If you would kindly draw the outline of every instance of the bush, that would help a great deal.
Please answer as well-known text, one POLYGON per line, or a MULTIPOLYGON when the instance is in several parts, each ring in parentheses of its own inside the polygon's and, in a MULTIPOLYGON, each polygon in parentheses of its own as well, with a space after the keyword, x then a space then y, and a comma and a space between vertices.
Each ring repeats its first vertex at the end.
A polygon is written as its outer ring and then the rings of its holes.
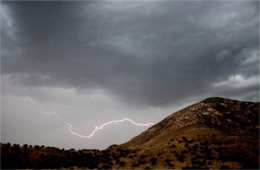
POLYGON ((174 164, 172 164, 170 159, 166 159, 165 162, 169 167, 173 168, 174 166, 174 164))
POLYGON ((45 155, 41 153, 39 157, 41 158, 39 159, 45 160, 46 158, 46 156, 45 155))
POLYGON ((194 142, 194 139, 191 139, 191 140, 187 142, 190 144, 194 142))
POLYGON ((168 163, 172 161, 170 159, 166 159, 165 162, 168 163))
POLYGON ((13 145, 15 148, 19 148, 20 147, 19 144, 15 144, 13 145))
POLYGON ((139 164, 134 162, 132 165, 132 167, 138 167, 139 165, 139 164))
POLYGON ((189 151, 187 150, 183 150, 182 153, 183 155, 189 153, 189 151))
POLYGON ((143 159, 144 157, 145 159, 145 154, 144 156, 143 154, 139 157, 143 159))
POLYGON ((107 164, 103 164, 102 167, 102 169, 112 169, 112 167, 111 166, 107 164))
POLYGON ((129 155, 128 158, 133 159, 133 155, 129 155))
POLYGON ((121 161, 119 164, 119 166, 123 167, 127 164, 125 162, 121 161))
POLYGON ((205 165, 205 161, 196 160, 192 159, 191 163, 194 165, 197 165, 201 167, 205 165))
POLYGON ((157 163, 157 159, 154 157, 153 156, 150 160, 152 164, 152 165, 156 165, 157 163))
POLYGON ((144 165, 142 164, 146 164, 146 161, 142 160, 141 161, 140 159, 139 164, 144 165))
POLYGON ((180 162, 184 162, 185 156, 186 155, 182 154, 178 157, 178 161, 180 162))
POLYGON ((188 139, 184 136, 182 137, 183 141, 188 142, 188 139))
POLYGON ((208 160, 207 165, 212 165, 212 163, 213 162, 209 161, 208 160))
POLYGON ((223 165, 219 168, 222 169, 229 169, 231 168, 227 165, 223 165))

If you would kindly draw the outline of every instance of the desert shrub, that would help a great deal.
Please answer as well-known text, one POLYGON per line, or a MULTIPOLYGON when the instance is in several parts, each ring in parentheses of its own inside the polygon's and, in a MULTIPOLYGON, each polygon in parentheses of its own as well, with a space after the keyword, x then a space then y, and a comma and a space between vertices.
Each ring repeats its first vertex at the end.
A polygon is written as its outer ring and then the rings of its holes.
POLYGON ((57 159, 57 155, 52 155, 51 154, 50 159, 53 161, 57 159))
POLYGON ((205 165, 205 161, 195 160, 192 159, 191 161, 192 165, 197 165, 201 167, 205 165))
POLYGON ((112 166, 107 164, 103 164, 102 167, 102 169, 112 169, 112 166))
POLYGON ((168 163, 172 161, 170 159, 166 159, 165 162, 168 163))
POLYGON ((191 148, 191 150, 196 151, 197 149, 196 145, 193 145, 191 148))
POLYGON ((128 155, 128 158, 133 159, 133 155, 128 155))
POLYGON ((199 158, 197 159, 205 158, 200 154, 196 154, 196 158, 199 158))
POLYGON ((190 151, 191 155, 196 155, 196 152, 192 151, 191 152, 190 151))
MULTIPOLYGON (((186 166, 182 169, 201 169, 201 167, 197 166, 186 166)), ((204 169, 204 168, 203 167, 203 169, 204 169)))
POLYGON ((142 160, 141 161, 140 159, 139 164, 144 165, 142 164, 146 164, 146 161, 142 160))
POLYGON ((192 168, 191 167, 187 165, 188 166, 186 166, 182 168, 183 170, 188 169, 194 169, 192 168))
POLYGON ((184 136, 182 137, 183 141, 188 142, 188 139, 184 136))
POLYGON ((120 164, 120 160, 118 159, 115 160, 116 164, 120 164))
POLYGON ((139 157, 143 159, 144 157, 145 159, 145 154, 144 156, 143 154, 139 157))
POLYGON ((196 158, 195 157, 191 157, 191 162, 196 161, 196 158))
POLYGON ((45 160, 46 158, 46 157, 42 152, 39 157, 41 158, 39 159, 45 160))
MULTIPOLYGON (((61 153, 63 151, 61 149, 57 148, 54 150, 58 153, 61 153)), ((79 153, 82 154, 81 150, 79 153)))
POLYGON ((180 154, 178 158, 179 163, 180 162, 184 162, 185 156, 184 154, 180 154))
MULTIPOLYGON (((191 169, 201 169, 203 168, 197 165, 193 165, 192 167, 191 165, 191 169)), ((204 167, 203 169, 205 170, 204 167)))
POLYGON ((190 144, 194 142, 194 139, 192 139, 187 142, 190 144))
POLYGON ((166 164, 172 169, 174 169, 175 165, 175 164, 170 163, 166 164))
POLYGON ((227 165, 221 165, 220 169, 229 169, 231 168, 227 165))
POLYGON ((212 153, 212 149, 207 147, 206 146, 205 151, 207 155, 211 155, 212 153))
POLYGON ((147 166, 148 167, 143 168, 146 170, 150 170, 151 168, 147 166))
POLYGON ((119 149, 118 149, 120 156, 120 157, 124 157, 129 154, 129 150, 119 149))
POLYGON ((168 166, 173 168, 174 166, 174 164, 172 164, 170 159, 167 159, 164 161, 168 166))
POLYGON ((119 166, 123 167, 127 164, 125 162, 121 161, 119 164, 119 166))
POLYGON ((15 144, 13 145, 15 148, 19 148, 20 147, 19 144, 15 144))
POLYGON ((157 159, 154 157, 153 156, 150 160, 152 164, 152 165, 156 165, 157 163, 157 159))
POLYGON ((132 165, 132 167, 138 167, 139 165, 139 164, 134 162, 132 165))
POLYGON ((184 150, 183 149, 182 154, 186 154, 190 152, 188 150, 184 150))

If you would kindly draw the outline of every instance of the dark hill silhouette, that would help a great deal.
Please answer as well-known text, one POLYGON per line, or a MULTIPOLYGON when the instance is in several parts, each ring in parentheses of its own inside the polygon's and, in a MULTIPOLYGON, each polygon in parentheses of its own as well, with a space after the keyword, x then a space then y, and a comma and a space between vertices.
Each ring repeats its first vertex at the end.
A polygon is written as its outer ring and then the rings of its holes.
POLYGON ((119 168, 138 168, 142 169, 157 168, 215 168, 252 168, 259 169, 259 102, 246 102, 216 97, 204 100, 172 114, 163 120, 129 141, 120 145, 113 145, 104 150, 62 150, 52 147, 35 147, 1 144, 2 168, 69 168, 73 167, 82 168, 102 168, 106 169, 119 168))

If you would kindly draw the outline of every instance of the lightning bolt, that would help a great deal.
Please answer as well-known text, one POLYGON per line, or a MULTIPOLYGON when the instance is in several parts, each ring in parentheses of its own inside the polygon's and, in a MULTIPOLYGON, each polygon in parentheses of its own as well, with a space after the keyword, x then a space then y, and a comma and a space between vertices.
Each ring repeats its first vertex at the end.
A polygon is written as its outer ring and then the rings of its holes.
POLYGON ((106 126, 112 124, 123 122, 127 121, 137 126, 143 126, 141 127, 151 126, 154 124, 152 123, 143 124, 141 123, 137 123, 132 120, 128 118, 124 118, 120 120, 110 121, 98 127, 99 126, 95 127, 95 128, 91 133, 90 135, 82 135, 72 130, 72 125, 70 123, 66 122, 64 122, 68 125, 70 133, 74 135, 78 136, 82 138, 90 138, 94 136, 97 131, 101 130, 106 126))
POLYGON ((44 114, 50 115, 54 115, 65 124, 68 126, 68 129, 71 134, 82 138, 90 138, 94 136, 98 131, 103 129, 104 127, 109 125, 114 124, 125 122, 127 121, 131 123, 136 126, 144 127, 148 127, 154 125, 154 123, 147 123, 145 124, 141 123, 137 123, 132 120, 128 118, 124 118, 119 120, 110 121, 105 123, 100 126, 96 126, 94 130, 88 135, 83 135, 74 131, 73 128, 72 124, 68 122, 61 117, 54 111, 51 112, 43 110, 29 95, 28 99, 37 107, 38 111, 44 114))

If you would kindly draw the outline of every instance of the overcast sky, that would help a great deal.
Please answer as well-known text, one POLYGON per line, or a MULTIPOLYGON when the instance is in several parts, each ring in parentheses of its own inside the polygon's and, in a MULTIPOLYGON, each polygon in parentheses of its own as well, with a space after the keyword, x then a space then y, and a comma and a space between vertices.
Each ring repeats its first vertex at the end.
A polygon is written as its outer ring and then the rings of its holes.
POLYGON ((55 111, 61 117, 73 125, 73 130, 85 135, 89 135, 94 128, 108 121, 121 119, 127 117, 139 123, 157 122, 179 109, 208 97, 217 96, 243 100, 259 101, 259 1, 223 1, 219 2, 201 1, 142 1, 112 2, 105 1, 57 2, 1 2, 1 142, 46 145, 69 148, 96 148, 103 149, 112 144, 125 142, 147 128, 137 127, 129 123, 119 123, 98 131, 92 139, 84 139, 70 134, 67 125, 55 116, 43 114, 43 111, 48 112, 55 111))

